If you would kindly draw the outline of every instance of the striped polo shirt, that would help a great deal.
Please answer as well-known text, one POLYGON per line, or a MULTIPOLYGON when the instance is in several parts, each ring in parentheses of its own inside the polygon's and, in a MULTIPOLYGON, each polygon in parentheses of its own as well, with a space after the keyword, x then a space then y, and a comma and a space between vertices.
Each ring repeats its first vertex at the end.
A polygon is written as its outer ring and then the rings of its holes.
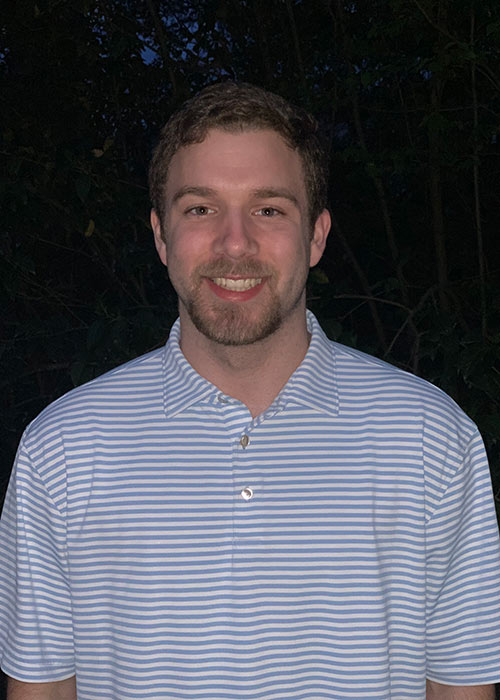
POLYGON ((201 377, 187 362, 179 347, 179 324, 175 324, 165 347, 136 359, 67 394, 46 409, 27 429, 22 439, 3 514, 0 548, 0 645, 3 670, 19 680, 44 682, 77 675, 78 700, 396 700, 425 699, 425 677, 453 686, 500 681, 500 553, 488 467, 478 430, 449 397, 424 381, 365 354, 329 341, 312 315, 307 314, 312 339, 305 358, 271 406, 254 420, 245 406, 201 377))

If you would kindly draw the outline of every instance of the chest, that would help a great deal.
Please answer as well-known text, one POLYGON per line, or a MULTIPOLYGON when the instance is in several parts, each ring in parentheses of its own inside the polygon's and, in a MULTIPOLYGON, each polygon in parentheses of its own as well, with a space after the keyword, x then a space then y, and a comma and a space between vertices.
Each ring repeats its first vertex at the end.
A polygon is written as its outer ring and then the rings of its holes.
POLYGON ((68 488, 68 543, 76 561, 93 559, 95 565, 107 566, 110 560, 151 564, 160 560, 165 567, 180 565, 189 559, 205 572, 207 561, 216 566, 232 566, 238 557, 273 561, 279 558, 311 560, 328 568, 342 566, 354 569, 378 556, 396 557, 408 549, 419 554, 423 544, 424 489, 419 438, 407 430, 403 438, 397 430, 379 429, 375 426, 349 426, 332 419, 322 421, 303 419, 301 426, 277 420, 256 424, 244 416, 214 429, 199 421, 183 429, 162 426, 158 431, 138 436, 126 431, 117 439, 92 440, 92 448, 85 455, 69 454, 71 476, 68 488))

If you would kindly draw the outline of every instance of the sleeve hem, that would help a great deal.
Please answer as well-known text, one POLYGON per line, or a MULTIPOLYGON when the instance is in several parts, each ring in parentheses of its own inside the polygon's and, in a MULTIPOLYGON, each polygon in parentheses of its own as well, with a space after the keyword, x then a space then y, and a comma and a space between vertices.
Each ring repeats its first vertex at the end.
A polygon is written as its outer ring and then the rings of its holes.
POLYGON ((459 679, 453 680, 447 680, 437 677, 432 674, 426 674, 426 678, 427 680, 451 687, 467 687, 495 685, 495 684, 500 683, 500 671, 482 678, 476 678, 472 680, 459 679))
POLYGON ((58 669, 55 667, 38 668, 28 671, 25 669, 21 670, 14 666, 10 666, 7 662, 3 661, 0 666, 1 669, 6 676, 23 683, 48 683, 66 680, 76 675, 74 669, 62 668, 58 669))

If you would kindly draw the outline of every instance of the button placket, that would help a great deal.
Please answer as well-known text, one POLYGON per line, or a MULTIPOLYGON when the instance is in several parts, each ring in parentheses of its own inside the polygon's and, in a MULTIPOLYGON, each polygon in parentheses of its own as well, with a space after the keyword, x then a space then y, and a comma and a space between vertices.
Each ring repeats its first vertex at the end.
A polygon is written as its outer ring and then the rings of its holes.
MULTIPOLYGON (((252 498, 254 494, 253 490, 249 485, 241 490, 240 494, 242 498, 246 501, 248 501, 252 498)), ((241 436, 240 440, 240 444, 243 449, 247 448, 250 442, 250 437, 246 433, 241 436)))
POLYGON ((233 442, 234 466, 234 479, 233 504, 234 520, 233 541, 235 549, 235 556, 238 561, 247 561, 247 556, 253 556, 252 548, 260 546, 264 535, 262 523, 262 510, 263 484, 262 469, 259 464, 258 435, 254 430, 256 424, 252 421, 241 424, 233 442))
MULTIPOLYGON (((254 494, 254 489, 248 485, 241 489, 239 496, 245 501, 249 501, 253 498, 254 494)), ((246 450, 250 443, 250 438, 247 432, 246 432, 241 435, 239 442, 240 445, 243 450, 246 450)))

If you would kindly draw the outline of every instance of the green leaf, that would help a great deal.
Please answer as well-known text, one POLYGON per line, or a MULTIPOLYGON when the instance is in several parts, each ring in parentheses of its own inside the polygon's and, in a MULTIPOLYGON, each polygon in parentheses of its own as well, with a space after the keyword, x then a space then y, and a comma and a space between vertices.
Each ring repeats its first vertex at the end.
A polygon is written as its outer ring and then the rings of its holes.
POLYGON ((91 237, 95 230, 95 223, 93 219, 90 219, 87 227, 84 234, 86 238, 87 238, 91 237))

